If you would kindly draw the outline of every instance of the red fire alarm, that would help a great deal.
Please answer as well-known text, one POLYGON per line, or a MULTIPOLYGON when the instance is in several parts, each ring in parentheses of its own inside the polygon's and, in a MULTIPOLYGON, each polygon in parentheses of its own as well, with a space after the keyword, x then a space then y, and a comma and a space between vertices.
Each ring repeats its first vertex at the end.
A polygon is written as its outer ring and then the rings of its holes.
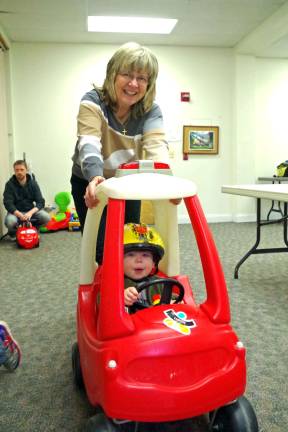
POLYGON ((190 100, 190 92, 181 92, 181 101, 184 102, 189 102, 190 100))

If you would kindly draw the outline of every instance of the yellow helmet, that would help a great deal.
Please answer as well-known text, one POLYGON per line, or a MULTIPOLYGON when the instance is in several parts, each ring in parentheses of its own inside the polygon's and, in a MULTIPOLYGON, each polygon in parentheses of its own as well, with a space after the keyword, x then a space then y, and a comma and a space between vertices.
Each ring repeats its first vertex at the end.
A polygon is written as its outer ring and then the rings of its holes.
POLYGON ((149 227, 145 224, 128 223, 124 225, 124 252, 126 253, 132 250, 147 250, 152 252, 154 260, 157 264, 163 256, 165 251, 164 243, 159 234, 153 227, 149 227))

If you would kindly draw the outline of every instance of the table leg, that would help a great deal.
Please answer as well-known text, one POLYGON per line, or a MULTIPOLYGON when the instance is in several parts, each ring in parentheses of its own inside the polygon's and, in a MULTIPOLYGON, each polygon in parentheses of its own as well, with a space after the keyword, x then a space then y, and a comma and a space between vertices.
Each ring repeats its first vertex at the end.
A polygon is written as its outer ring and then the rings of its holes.
POLYGON ((287 226, 287 221, 288 217, 287 212, 287 202, 284 202, 284 208, 283 217, 279 219, 270 221, 265 221, 261 222, 261 199, 257 197, 257 209, 256 232, 256 239, 255 243, 251 249, 246 253, 238 263, 235 268, 234 273, 234 278, 238 280, 238 274, 240 266, 246 261, 249 256, 253 254, 276 253, 288 252, 287 226), (273 224, 278 223, 283 223, 283 239, 286 247, 279 248, 281 247, 273 248, 266 248, 258 249, 258 245, 259 245, 261 237, 261 226, 273 224))
POLYGON ((267 220, 269 221, 270 214, 273 212, 280 213, 283 218, 284 216, 284 214, 282 210, 280 201, 278 201, 278 209, 274 207, 275 202, 276 201, 272 200, 272 204, 270 209, 267 215, 267 220))
POLYGON ((288 219, 287 210, 287 202, 284 202, 284 212, 283 219, 284 217, 283 224, 283 230, 284 244, 285 242, 286 246, 288 246, 287 231, 287 217, 288 219))
MULTIPOLYGON (((278 201, 278 209, 276 208, 274 208, 275 201, 273 199, 272 202, 271 207, 267 215, 267 220, 269 221, 270 214, 273 212, 280 213, 282 218, 283 216, 284 218, 284 214, 281 207, 281 203, 282 202, 278 201)), ((277 183, 280 184, 281 184, 281 180, 278 180, 277 183)), ((274 181, 273 179, 272 184, 275 184, 275 180, 274 181)))
POLYGON ((257 211, 256 230, 256 241, 252 248, 246 253, 238 263, 235 268, 234 273, 234 278, 238 280, 238 274, 240 266, 245 262, 250 255, 254 253, 254 252, 257 248, 260 242, 261 234, 261 199, 257 197, 257 211))

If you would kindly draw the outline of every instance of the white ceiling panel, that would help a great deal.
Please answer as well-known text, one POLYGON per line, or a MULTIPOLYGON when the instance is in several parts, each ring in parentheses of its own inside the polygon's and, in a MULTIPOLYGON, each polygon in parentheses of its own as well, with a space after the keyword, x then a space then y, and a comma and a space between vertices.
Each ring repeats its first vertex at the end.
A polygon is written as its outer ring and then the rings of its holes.
MULTIPOLYGON (((133 40, 148 45, 170 45, 229 48, 235 47, 240 41, 245 40, 243 51, 249 53, 249 39, 260 26, 265 31, 265 22, 275 18, 285 16, 288 23, 288 0, 148 0, 142 1, 120 0, 0 0, 0 26, 11 42, 92 43, 105 43, 120 44, 129 40, 133 40), (87 19, 88 15, 148 16, 153 17, 178 18, 178 22, 172 33, 167 35, 100 33, 87 33, 87 19)), ((267 45, 267 36, 264 46, 258 47, 260 56, 279 57, 288 57, 288 24, 283 32, 283 27, 279 27, 276 20, 274 24, 274 33, 271 37, 271 43, 267 45), (275 38, 280 42, 275 45, 275 38)))

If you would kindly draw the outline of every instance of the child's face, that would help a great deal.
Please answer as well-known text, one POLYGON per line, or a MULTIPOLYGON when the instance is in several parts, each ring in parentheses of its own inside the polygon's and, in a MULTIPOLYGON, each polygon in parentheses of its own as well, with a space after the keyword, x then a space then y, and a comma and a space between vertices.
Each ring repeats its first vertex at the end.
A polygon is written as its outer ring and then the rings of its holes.
POLYGON ((124 274, 128 277, 135 280, 139 280, 149 275, 151 272, 154 266, 153 256, 151 252, 147 251, 130 251, 124 255, 124 274))

